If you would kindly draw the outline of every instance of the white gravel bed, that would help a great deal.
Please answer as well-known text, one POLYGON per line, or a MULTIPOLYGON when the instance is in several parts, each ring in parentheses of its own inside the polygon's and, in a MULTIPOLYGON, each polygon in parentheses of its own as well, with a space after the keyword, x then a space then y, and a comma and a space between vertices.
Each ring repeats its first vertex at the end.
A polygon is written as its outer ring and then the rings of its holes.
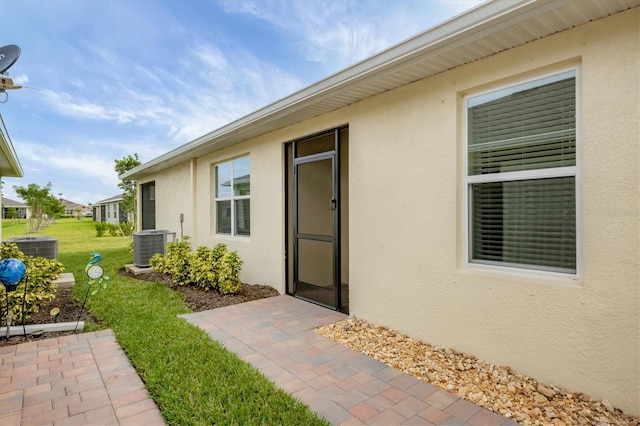
POLYGON ((494 365, 451 349, 443 349, 408 337, 390 329, 353 318, 317 328, 317 333, 374 358, 390 366, 448 391, 478 405, 525 425, 631 425, 640 426, 640 418, 627 415, 612 406, 607 400, 597 401, 584 394, 570 391, 551 385, 540 383, 536 379, 516 374, 508 367, 494 365))

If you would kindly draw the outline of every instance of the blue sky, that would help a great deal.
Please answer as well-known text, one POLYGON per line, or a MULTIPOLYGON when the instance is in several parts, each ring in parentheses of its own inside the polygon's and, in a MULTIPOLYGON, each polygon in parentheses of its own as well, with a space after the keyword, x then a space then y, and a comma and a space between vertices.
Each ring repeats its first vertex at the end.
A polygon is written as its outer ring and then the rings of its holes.
POLYGON ((87 204, 119 194, 113 160, 137 153, 143 163, 292 93, 481 3, 477 0, 109 0, 1 0, 0 5, 0 45, 17 44, 23 52, 8 74, 25 88, 9 92, 9 101, 0 105, 0 109, 24 172, 24 178, 4 178, 3 196, 19 201, 11 187, 52 182, 53 192, 75 202, 87 204))

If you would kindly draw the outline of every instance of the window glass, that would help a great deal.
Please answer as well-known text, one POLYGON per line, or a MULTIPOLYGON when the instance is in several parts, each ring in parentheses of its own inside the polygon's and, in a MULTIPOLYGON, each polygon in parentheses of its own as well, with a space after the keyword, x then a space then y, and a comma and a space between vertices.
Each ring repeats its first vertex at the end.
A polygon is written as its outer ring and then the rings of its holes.
POLYGON ((569 272, 575 272, 576 257, 575 177, 554 178, 472 184, 473 225, 472 248, 473 258, 480 261, 502 262, 515 265, 524 265, 553 268, 569 272))
POLYGON ((333 132, 321 135, 308 139, 296 144, 297 150, 297 158, 320 153, 331 151, 335 150, 335 136, 333 132))
POLYGON ((249 157, 244 157, 235 160, 219 164, 215 166, 215 223, 216 233, 220 234, 250 236, 250 184, 251 166, 249 157))
POLYGON ((250 195, 250 158, 246 157, 237 160, 233 162, 233 173, 234 191, 234 195, 250 195))
POLYGON ((250 235, 250 199, 241 199, 235 201, 236 225, 236 234, 246 236, 250 235))
POLYGON ((216 207, 217 227, 216 232, 223 234, 231 234, 231 202, 227 200, 228 201, 216 201, 216 207))
POLYGON ((576 215, 576 91, 575 72, 571 71, 474 97, 468 98, 468 133, 467 138, 468 158, 469 248, 470 262, 572 273, 576 272, 577 234, 576 215))
POLYGON ((485 95, 470 99, 468 115, 468 162, 470 175, 507 172, 569 166, 574 166, 576 162, 575 77, 563 74, 552 79, 548 78, 537 82, 545 84, 532 87, 532 82, 500 91, 501 97, 485 95))
POLYGON ((231 177, 232 163, 228 162, 216 166, 216 198, 231 197, 231 177))

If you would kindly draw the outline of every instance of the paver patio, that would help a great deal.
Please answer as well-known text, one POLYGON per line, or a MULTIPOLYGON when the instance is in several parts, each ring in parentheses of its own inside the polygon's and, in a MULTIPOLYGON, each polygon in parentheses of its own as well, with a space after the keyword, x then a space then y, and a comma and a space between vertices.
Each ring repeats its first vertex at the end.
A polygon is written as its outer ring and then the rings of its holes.
MULTIPOLYGON (((516 423, 328 339, 314 333, 314 328, 344 319, 345 315, 287 296, 279 296, 182 316, 189 322, 202 328, 213 338, 257 368, 278 386, 299 399, 334 425, 512 425, 516 423)), ((147 392, 142 381, 118 344, 110 329, 96 332, 65 336, 0 348, 0 425, 65 425, 69 424, 134 425, 164 425, 162 416, 147 392)))
POLYGON ((164 421, 158 409, 147 393, 143 383, 116 341, 111 330, 78 334, 36 341, 0 348, 0 426, 24 425, 163 425, 164 421))
POLYGON ((513 421, 498 415, 425 382, 401 372, 380 362, 315 333, 313 328, 341 320, 348 316, 289 296, 278 296, 246 303, 181 316, 191 323, 200 327, 213 338, 257 368, 278 386, 299 399, 333 424, 344 425, 516 425, 513 421))

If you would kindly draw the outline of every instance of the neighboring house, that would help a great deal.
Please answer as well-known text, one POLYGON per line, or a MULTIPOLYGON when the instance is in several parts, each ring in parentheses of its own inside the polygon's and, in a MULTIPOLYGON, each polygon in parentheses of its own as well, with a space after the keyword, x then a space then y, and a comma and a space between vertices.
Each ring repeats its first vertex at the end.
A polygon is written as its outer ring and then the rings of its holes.
POLYGON ((282 292, 381 324, 441 347, 450 347, 546 382, 608 400, 628 413, 640 415, 639 157, 640 135, 640 0, 511 0, 486 3, 121 175, 139 182, 139 227, 175 230, 182 224, 194 247, 224 242, 243 259, 242 281, 270 285, 282 292))
MULTIPOLYGON (((23 177, 23 171, 16 154, 8 132, 0 113, 0 179, 3 177, 23 177)), ((4 213, 4 198, 2 198, 2 205, 0 205, 4 213)), ((2 228, 0 225, 0 241, 2 241, 2 228)))
POLYGON ((91 207, 81 204, 76 203, 65 199, 60 198, 61 203, 65 209, 64 216, 76 216, 79 210, 83 216, 87 216, 91 211, 91 207))
POLYGON ((30 209, 26 204, 3 197, 2 198, 2 219, 25 219, 29 218, 30 214, 30 209))
POLYGON ((123 199, 123 193, 115 196, 102 200, 93 204, 93 220, 99 222, 104 222, 116 224, 129 222, 131 219, 127 213, 120 207, 123 199))

